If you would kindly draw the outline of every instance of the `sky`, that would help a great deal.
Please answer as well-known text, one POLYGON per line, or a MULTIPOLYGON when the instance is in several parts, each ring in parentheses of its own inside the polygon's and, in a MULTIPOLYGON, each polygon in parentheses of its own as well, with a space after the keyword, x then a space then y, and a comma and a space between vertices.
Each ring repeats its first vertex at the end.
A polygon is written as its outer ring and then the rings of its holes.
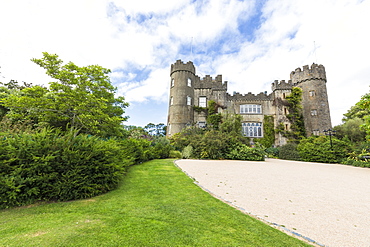
POLYGON ((110 76, 112 84, 117 87, 117 96, 123 96, 130 105, 124 114, 130 118, 124 125, 144 126, 149 123, 167 123, 170 79, 170 65, 180 59, 185 62, 193 61, 198 75, 202 78, 206 75, 216 76, 221 73, 224 81, 228 81, 228 92, 252 93, 271 92, 271 83, 275 80, 289 80, 290 72, 301 66, 317 63, 325 66, 327 75, 327 86, 331 116, 333 126, 340 124, 344 114, 361 99, 361 96, 369 92, 370 78, 370 32, 368 26, 370 22, 370 0, 184 0, 1 0, 0 5, 0 81, 7 82, 11 79, 46 86, 52 79, 47 76, 42 68, 30 61, 31 58, 42 58, 42 52, 57 54, 65 62, 71 61, 80 66, 97 64, 112 70, 110 76))

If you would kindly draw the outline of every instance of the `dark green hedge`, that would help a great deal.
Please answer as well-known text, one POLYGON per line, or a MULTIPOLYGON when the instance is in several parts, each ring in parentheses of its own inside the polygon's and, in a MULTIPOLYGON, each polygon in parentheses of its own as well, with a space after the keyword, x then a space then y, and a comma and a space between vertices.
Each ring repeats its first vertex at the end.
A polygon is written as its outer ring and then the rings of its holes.
POLYGON ((131 164, 131 160, 125 159, 125 153, 122 149, 122 145, 117 140, 103 140, 96 137, 85 135, 77 135, 76 131, 64 133, 48 129, 44 129, 33 133, 10 134, 6 133, 0 134, 0 208, 4 208, 30 204, 40 200, 45 201, 55 200, 64 201, 91 197, 115 189, 121 180, 127 166, 131 164))

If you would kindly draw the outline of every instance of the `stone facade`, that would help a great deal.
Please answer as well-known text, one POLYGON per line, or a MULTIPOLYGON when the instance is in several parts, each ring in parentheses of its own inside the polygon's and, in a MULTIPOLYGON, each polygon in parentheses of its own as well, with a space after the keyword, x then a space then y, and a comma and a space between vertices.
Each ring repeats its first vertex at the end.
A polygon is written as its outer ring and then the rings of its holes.
MULTIPOLYGON (((213 78, 208 75, 202 79, 196 75, 195 67, 191 61, 184 63, 178 59, 171 67, 170 75, 171 79, 170 86, 170 97, 167 127, 167 135, 170 136, 181 131, 185 126, 197 125, 201 127, 205 126, 207 117, 204 111, 195 111, 194 106, 206 107, 209 100, 213 100, 220 106, 219 110, 242 115, 243 132, 247 136, 253 138, 258 138, 263 137, 263 123, 264 115, 273 116, 275 127, 283 125, 286 130, 290 130, 290 122, 287 116, 289 113, 288 107, 282 104, 287 96, 291 93, 292 87, 300 87, 303 92, 302 98, 303 114, 305 124, 305 128, 308 135, 318 135, 322 134, 324 130, 331 128, 330 112, 329 108, 326 85, 326 75, 324 66, 315 64, 310 67, 306 65, 291 72, 289 82, 275 80, 272 84, 272 93, 268 94, 266 92, 255 95, 251 93, 245 94, 235 93, 231 96, 227 91, 227 82, 223 82, 221 74, 213 78)), ((275 145, 280 146, 286 144, 287 140, 280 134, 276 134, 275 139, 275 145)))

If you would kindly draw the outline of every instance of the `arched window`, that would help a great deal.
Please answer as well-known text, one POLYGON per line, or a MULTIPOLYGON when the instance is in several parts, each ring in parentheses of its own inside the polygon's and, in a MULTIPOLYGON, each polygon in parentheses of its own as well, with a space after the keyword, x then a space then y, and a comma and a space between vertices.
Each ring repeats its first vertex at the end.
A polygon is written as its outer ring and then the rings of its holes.
POLYGON ((256 122, 249 122, 247 123, 242 123, 242 128, 244 136, 251 137, 263 137, 262 130, 262 123, 256 122))

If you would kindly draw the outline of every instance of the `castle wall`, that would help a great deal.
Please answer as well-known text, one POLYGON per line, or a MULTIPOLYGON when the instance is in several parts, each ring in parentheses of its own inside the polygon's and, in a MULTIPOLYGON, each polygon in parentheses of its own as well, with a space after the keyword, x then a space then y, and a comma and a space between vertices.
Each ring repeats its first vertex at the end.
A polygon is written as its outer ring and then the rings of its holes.
MULTIPOLYGON (((205 111, 198 112, 194 110, 194 106, 199 106, 199 97, 206 97, 207 101, 213 100, 223 107, 218 109, 222 111, 222 109, 232 113, 242 115, 242 123, 263 123, 265 115, 273 116, 275 129, 280 125, 286 130, 290 131, 290 122, 287 116, 289 113, 289 108, 287 104, 286 98, 291 92, 293 86, 301 87, 303 93, 302 100, 304 121, 307 134, 317 134, 331 127, 330 113, 327 96, 325 67, 321 65, 303 66, 303 70, 299 68, 291 72, 289 81, 274 81, 272 84, 272 93, 268 94, 266 92, 255 95, 251 93, 245 94, 235 93, 232 95, 227 94, 227 82, 222 82, 222 76, 218 75, 214 79, 208 75, 201 79, 195 74, 195 68, 192 62, 184 63, 179 59, 176 63, 171 65, 171 82, 170 97, 168 120, 168 136, 172 135, 179 132, 188 125, 199 124, 199 122, 205 123, 207 116, 205 111), (240 105, 258 105, 262 111, 249 113, 240 112, 240 105), (191 104, 188 106, 187 97, 191 97, 191 104), (189 79, 191 80, 191 85, 187 84, 189 79)), ((275 137, 275 146, 281 146, 287 144, 287 139, 278 132, 275 137)))

